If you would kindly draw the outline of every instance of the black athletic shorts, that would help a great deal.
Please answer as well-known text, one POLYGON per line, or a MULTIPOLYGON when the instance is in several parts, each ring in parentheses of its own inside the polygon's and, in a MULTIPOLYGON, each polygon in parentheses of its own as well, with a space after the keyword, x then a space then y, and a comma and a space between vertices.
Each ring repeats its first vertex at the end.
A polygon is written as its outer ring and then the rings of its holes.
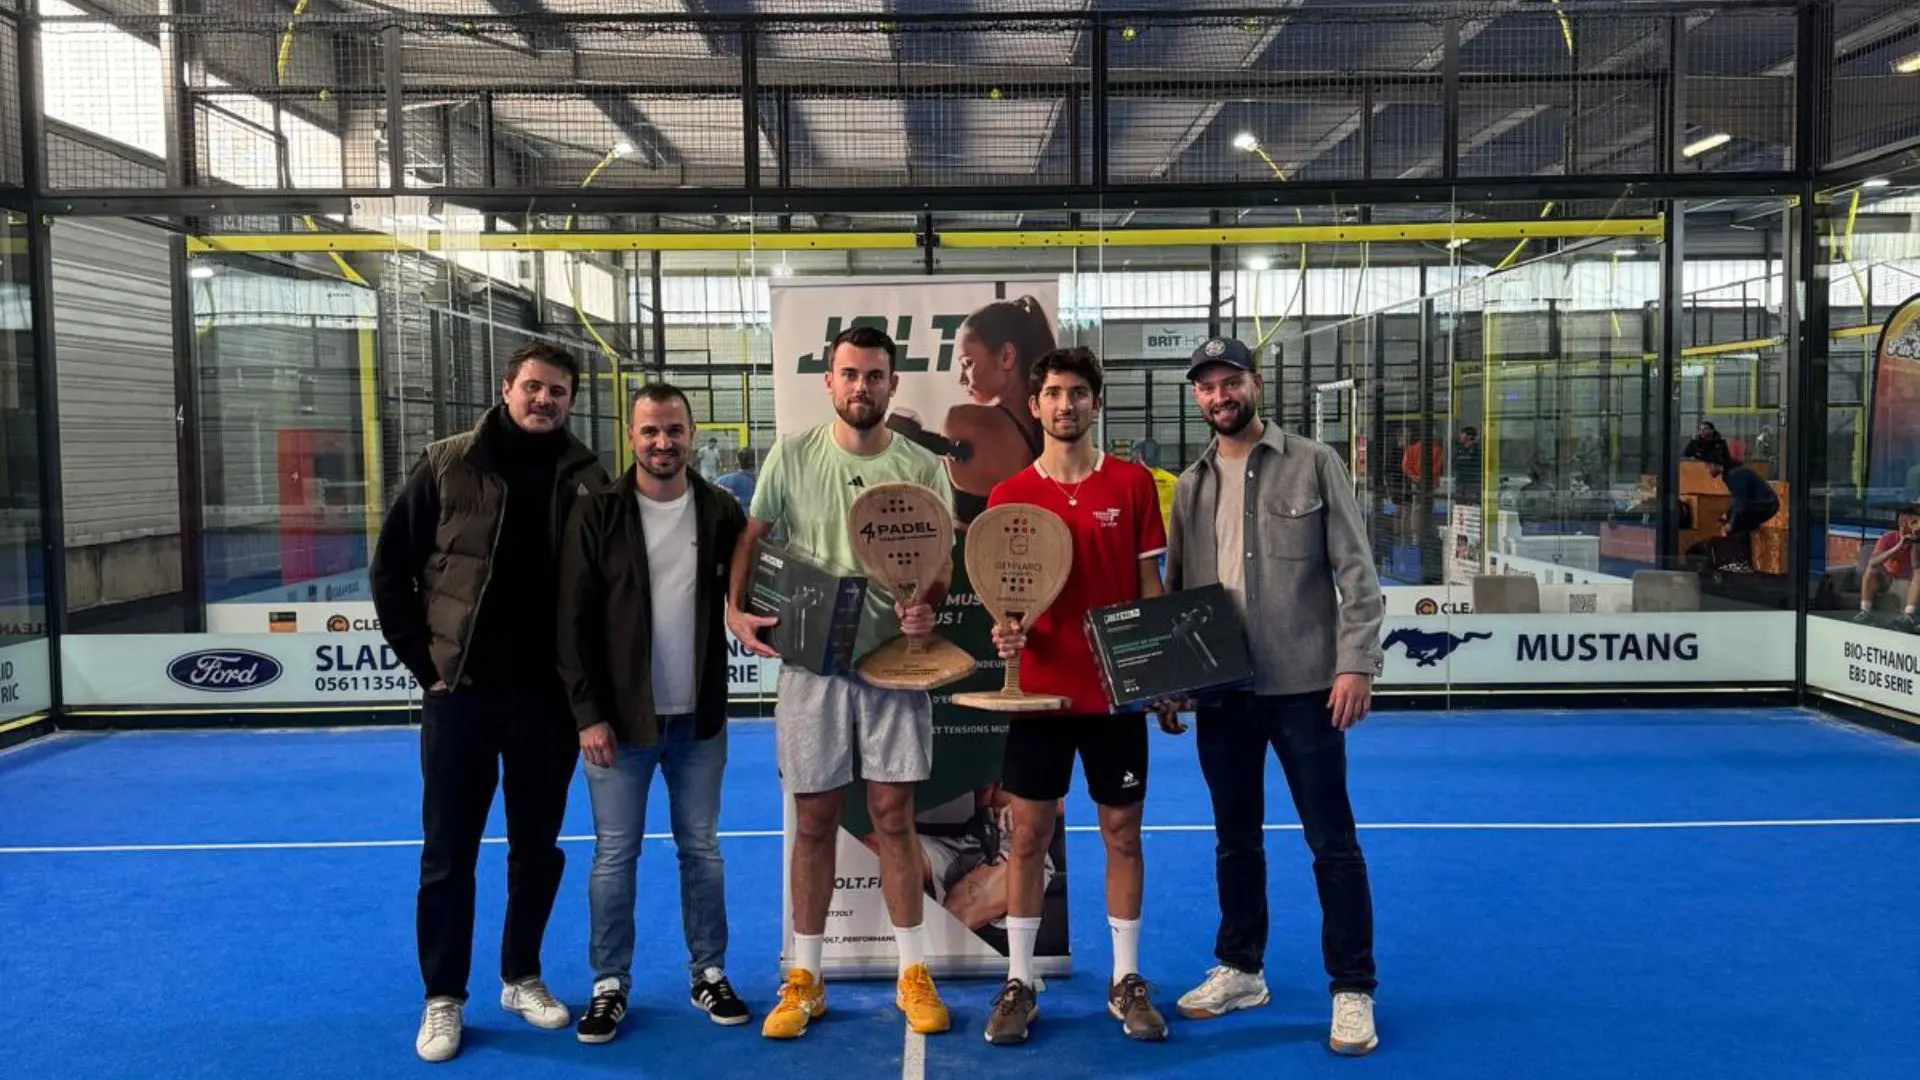
POLYGON ((1012 719, 1005 746, 1002 775, 1002 789, 1018 798, 1040 801, 1064 798, 1071 787, 1074 758, 1078 753, 1091 798, 1099 805, 1120 807, 1138 803, 1145 798, 1148 764, 1148 717, 1143 713, 1111 715, 1062 715, 1012 719))

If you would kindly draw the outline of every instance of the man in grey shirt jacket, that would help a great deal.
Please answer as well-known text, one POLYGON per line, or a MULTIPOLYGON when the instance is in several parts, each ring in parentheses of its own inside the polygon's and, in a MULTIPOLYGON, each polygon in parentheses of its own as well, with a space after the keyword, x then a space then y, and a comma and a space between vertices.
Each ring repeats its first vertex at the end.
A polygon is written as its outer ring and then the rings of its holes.
POLYGON ((1248 633, 1256 683, 1251 691, 1229 692, 1197 709, 1197 747, 1215 813, 1220 921, 1215 949, 1219 965, 1177 1004, 1183 1016, 1199 1019, 1266 1004, 1270 997, 1262 972, 1268 929, 1263 831, 1266 746, 1276 749, 1311 850, 1323 921, 1322 946, 1334 1002, 1329 1047, 1340 1054, 1363 1055, 1377 1046, 1372 997, 1376 987, 1370 886, 1348 794, 1345 731, 1365 718, 1382 656, 1379 639, 1385 604, 1347 469, 1329 446, 1280 431, 1260 418, 1263 386, 1250 350, 1239 341, 1215 338, 1195 351, 1188 374, 1196 402, 1216 436, 1203 455, 1178 478, 1171 515, 1167 569, 1169 590, 1220 583, 1238 605, 1248 633))

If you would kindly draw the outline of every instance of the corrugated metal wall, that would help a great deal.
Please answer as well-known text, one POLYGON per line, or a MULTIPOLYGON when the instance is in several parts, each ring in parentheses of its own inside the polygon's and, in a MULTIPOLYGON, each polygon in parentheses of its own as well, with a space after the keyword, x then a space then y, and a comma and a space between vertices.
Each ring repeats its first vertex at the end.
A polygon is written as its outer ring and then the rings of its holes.
POLYGON ((150 536, 179 535, 174 374, 167 234, 155 227, 114 219, 57 219, 52 230, 53 289, 66 537, 69 546, 85 546, 150 536))

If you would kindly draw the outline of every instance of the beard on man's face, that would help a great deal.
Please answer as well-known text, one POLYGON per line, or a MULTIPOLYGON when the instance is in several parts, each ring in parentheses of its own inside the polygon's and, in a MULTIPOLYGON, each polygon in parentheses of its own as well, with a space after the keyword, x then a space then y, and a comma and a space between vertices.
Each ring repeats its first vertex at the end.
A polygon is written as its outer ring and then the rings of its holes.
POLYGON ((1092 424, 1081 425, 1076 422, 1066 423, 1056 421, 1045 426, 1045 430, 1048 436, 1060 442, 1070 444, 1077 443, 1087 436, 1091 430, 1092 424))
POLYGON ((638 456, 639 465, 648 473, 658 479, 671 480, 684 469, 686 462, 686 454, 678 450, 657 452, 649 450, 638 456))
POLYGON ((1217 434, 1230 437, 1237 435, 1251 423, 1254 413, 1252 406, 1248 403, 1230 399, 1214 406, 1207 414, 1206 419, 1209 425, 1217 434))
POLYGON ((886 411, 870 398, 853 398, 843 402, 835 401, 835 410, 838 417, 851 428, 861 431, 869 430, 880 424, 884 417, 886 411))

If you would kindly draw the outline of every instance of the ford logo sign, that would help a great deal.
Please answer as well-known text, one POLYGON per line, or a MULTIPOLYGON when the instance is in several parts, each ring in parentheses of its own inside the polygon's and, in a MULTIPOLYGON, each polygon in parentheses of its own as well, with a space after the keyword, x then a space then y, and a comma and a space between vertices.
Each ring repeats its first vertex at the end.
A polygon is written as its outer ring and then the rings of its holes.
POLYGON ((169 663, 167 673, 172 682, 189 689, 212 692, 236 692, 260 688, 276 681, 282 673, 282 664, 271 656, 243 649, 225 649, 200 651, 178 657, 169 663))

